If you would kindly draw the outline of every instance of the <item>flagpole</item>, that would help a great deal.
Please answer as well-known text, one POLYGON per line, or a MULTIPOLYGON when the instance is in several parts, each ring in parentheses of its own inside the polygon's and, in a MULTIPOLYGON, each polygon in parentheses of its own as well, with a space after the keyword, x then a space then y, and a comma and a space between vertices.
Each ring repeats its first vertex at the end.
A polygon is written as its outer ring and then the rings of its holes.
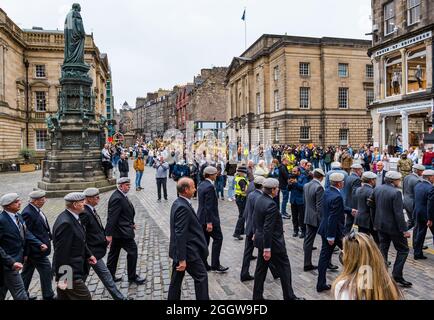
MULTIPOLYGON (((245 30, 245 49, 247 49, 247 30, 246 17, 244 18, 245 30)), ((246 7, 244 7, 244 12, 246 12, 246 7)))

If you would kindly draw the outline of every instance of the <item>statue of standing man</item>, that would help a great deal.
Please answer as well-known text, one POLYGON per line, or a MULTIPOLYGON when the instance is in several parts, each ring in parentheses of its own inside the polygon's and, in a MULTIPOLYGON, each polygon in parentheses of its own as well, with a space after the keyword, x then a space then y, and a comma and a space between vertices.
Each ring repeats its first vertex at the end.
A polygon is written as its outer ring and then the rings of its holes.
POLYGON ((64 32, 65 42, 65 55, 64 64, 84 64, 84 54, 85 36, 86 36, 81 15, 81 6, 76 3, 72 5, 72 10, 68 14, 65 21, 65 28, 64 32))

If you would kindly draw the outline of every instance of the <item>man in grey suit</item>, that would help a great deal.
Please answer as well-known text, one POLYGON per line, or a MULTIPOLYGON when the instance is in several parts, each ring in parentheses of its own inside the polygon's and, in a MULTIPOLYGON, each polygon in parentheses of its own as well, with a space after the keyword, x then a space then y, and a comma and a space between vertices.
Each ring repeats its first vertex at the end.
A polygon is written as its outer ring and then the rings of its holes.
MULTIPOLYGON (((425 168, 422 164, 416 164, 412 166, 413 172, 405 177, 403 181, 403 193, 404 199, 403 205, 409 219, 408 222, 408 228, 411 229, 414 225, 414 206, 415 194, 414 189, 416 185, 423 180, 422 175, 425 168)), ((415 238, 415 235, 412 237, 415 238)))
POLYGON ((404 217, 402 195, 399 189, 401 182, 402 174, 395 171, 389 171, 386 175, 385 184, 375 188, 370 201, 375 208, 374 228, 378 233, 380 244, 380 250, 382 253, 385 261, 387 264, 388 252, 392 241, 397 252, 396 259, 393 268, 392 275, 396 282, 400 283, 403 287, 409 287, 413 284, 403 279, 403 270, 409 251, 408 241, 407 240, 410 236, 406 222, 404 217))
MULTIPOLYGON (((357 189, 361 186, 361 178, 363 171, 363 167, 359 164, 353 164, 351 167, 351 174, 345 178, 344 190, 343 195, 344 193, 344 206, 353 209, 357 209, 357 205, 355 201, 353 201, 355 197, 355 193, 357 189)), ((345 234, 351 233, 350 232, 354 223, 354 210, 352 212, 346 215, 345 224, 345 234)))
POLYGON ((356 190, 355 197, 355 202, 357 205, 357 214, 355 218, 355 223, 358 227, 358 231, 372 236, 377 244, 379 244, 378 235, 373 226, 374 224, 375 213, 373 208, 370 207, 370 203, 368 200, 371 196, 376 186, 377 180, 377 175, 371 171, 363 172, 362 179, 362 186, 356 190))
POLYGON ((324 188, 321 183, 324 180, 325 174, 322 169, 315 169, 313 172, 313 180, 305 185, 303 190, 305 207, 305 217, 304 222, 306 225, 306 235, 303 246, 304 254, 304 271, 316 270, 319 267, 312 265, 312 254, 313 246, 320 222, 321 217, 324 188))

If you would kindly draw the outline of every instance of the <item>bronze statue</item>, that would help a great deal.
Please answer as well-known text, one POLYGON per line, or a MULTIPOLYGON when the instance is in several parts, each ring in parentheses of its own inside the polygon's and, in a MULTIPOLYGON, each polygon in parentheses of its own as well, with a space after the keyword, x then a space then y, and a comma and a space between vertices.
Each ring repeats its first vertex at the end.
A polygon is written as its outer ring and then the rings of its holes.
POLYGON ((65 55, 64 64, 83 64, 84 60, 85 32, 81 15, 81 6, 76 3, 72 5, 72 10, 68 14, 65 21, 65 28, 64 32, 65 40, 65 55))

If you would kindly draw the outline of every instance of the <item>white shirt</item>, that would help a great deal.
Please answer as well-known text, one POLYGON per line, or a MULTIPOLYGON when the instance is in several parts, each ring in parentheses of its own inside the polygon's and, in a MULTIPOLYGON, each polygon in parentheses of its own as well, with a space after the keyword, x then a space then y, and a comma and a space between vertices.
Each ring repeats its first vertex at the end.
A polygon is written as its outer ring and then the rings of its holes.
POLYGON ((118 187, 118 189, 127 199, 127 193, 125 193, 120 189, 118 187))
POLYGON ((31 205, 36 209, 43 220, 45 225, 47 226, 47 222, 48 224, 46 217, 43 213, 41 209, 30 203, 30 205, 31 205))
POLYGON ((18 213, 17 214, 11 213, 5 210, 5 211, 10 217, 11 218, 18 229, 19 231, 19 227, 16 220, 16 216, 18 213))
POLYGON ((179 197, 185 199, 190 205, 191 206, 192 206, 192 202, 191 199, 189 199, 181 195, 179 195, 179 197))
POLYGON ((79 219, 79 215, 76 214, 68 209, 66 210, 69 211, 74 217, 76 219, 79 221, 81 221, 79 219))

